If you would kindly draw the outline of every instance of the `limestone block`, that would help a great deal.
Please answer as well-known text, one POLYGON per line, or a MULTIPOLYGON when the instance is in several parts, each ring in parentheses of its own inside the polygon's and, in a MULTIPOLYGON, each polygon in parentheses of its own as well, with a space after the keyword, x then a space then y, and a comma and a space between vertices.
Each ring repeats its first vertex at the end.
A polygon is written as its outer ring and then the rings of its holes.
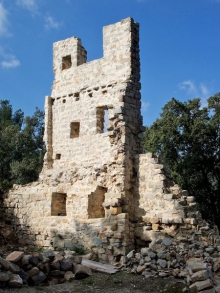
POLYGON ((110 207, 110 212, 112 215, 116 215, 122 213, 122 208, 120 207, 110 207))
POLYGON ((212 289, 213 287, 212 281, 209 279, 202 281, 198 281, 194 283, 198 291, 200 291, 206 289, 212 289))
POLYGON ((202 271, 195 272, 191 277, 192 282, 194 283, 198 281, 203 281, 207 279, 208 279, 209 275, 208 276, 208 271, 206 270, 200 270, 202 271))

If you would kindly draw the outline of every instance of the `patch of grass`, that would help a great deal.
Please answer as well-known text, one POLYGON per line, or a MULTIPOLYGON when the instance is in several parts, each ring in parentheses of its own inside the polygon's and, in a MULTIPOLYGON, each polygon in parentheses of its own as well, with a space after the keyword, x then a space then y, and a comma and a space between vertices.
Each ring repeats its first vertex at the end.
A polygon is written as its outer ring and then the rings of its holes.
POLYGON ((182 293, 183 285, 184 284, 180 284, 176 283, 178 284, 174 284, 166 286, 165 287, 165 288, 163 292, 168 293, 182 293))
POLYGON ((90 278, 88 278, 83 280, 82 279, 82 284, 87 285, 93 285, 94 281, 90 278))
POLYGON ((36 289, 34 290, 39 291, 45 291, 45 287, 38 286, 34 288, 36 289))
POLYGON ((77 252, 75 253, 79 255, 84 255, 86 253, 86 249, 83 247, 77 247, 75 246, 71 248, 71 251, 77 252))
POLYGON ((40 253, 44 251, 44 248, 42 247, 38 247, 37 250, 37 252, 41 252, 40 253))

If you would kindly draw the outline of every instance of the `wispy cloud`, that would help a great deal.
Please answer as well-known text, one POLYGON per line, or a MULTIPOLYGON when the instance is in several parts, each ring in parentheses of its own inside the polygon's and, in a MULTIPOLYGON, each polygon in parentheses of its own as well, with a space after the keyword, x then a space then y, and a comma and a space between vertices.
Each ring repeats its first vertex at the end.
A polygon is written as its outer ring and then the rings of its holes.
POLYGON ((8 29, 9 24, 8 17, 9 12, 5 9, 2 3, 0 3, 0 36, 9 36, 11 35, 8 29))
POLYGON ((184 81, 178 84, 179 89, 182 90, 186 91, 188 95, 197 95, 197 89, 195 85, 194 81, 190 80, 185 80, 187 81, 184 81))
POLYGON ((211 95, 209 87, 205 84, 206 83, 201 82, 198 84, 191 80, 187 80, 178 84, 179 89, 186 92, 187 95, 191 98, 200 97, 201 101, 203 107, 207 105, 207 98, 211 95))
POLYGON ((148 102, 142 102, 142 108, 141 106, 142 111, 147 111, 150 105, 148 102))
POLYGON ((20 61, 12 54, 5 53, 4 49, 1 46, 0 49, 0 57, 2 57, 3 61, 0 62, 1 67, 4 68, 15 68, 21 65, 20 61))
POLYGON ((52 29, 58 29, 62 26, 62 22, 58 22, 51 16, 46 16, 45 19, 45 27, 47 30, 52 29))
POLYGON ((4 68, 14 68, 20 66, 20 62, 19 60, 14 57, 16 56, 11 56, 10 60, 5 61, 7 60, 1 62, 1 66, 4 68))
POLYGON ((17 5, 23 7, 25 9, 26 9, 35 14, 38 10, 38 6, 37 5, 36 0, 17 0, 17 5))

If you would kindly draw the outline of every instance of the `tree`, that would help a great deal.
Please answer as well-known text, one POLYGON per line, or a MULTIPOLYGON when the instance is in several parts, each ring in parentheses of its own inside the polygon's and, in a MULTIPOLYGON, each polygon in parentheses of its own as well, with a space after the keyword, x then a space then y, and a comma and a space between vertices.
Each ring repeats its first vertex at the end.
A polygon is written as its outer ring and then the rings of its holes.
POLYGON ((14 183, 19 184, 25 184, 33 181, 37 179, 42 166, 44 153, 45 153, 45 147, 43 142, 44 120, 44 115, 42 111, 37 108, 32 117, 28 116, 24 118, 24 113, 20 110, 13 113, 12 107, 7 100, 2 100, 0 103, 0 191, 8 190, 14 183))
POLYGON ((197 202, 204 218, 210 222, 216 224, 220 230, 220 93, 218 93, 208 99, 208 107, 201 107, 201 99, 194 99, 187 102, 181 102, 173 98, 163 107, 160 119, 157 119, 151 126, 146 128, 143 140, 143 144, 145 151, 149 151, 161 155, 164 162, 170 169, 173 178, 183 189, 187 189, 190 195, 195 196, 197 202))

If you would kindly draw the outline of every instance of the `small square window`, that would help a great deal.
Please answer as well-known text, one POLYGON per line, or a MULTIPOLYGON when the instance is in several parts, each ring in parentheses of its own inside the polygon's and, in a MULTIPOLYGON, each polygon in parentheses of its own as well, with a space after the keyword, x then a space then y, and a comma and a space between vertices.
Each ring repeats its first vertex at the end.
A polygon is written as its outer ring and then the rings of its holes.
POLYGON ((69 55, 62 58, 62 70, 68 69, 71 68, 72 64, 71 57, 71 55, 69 55))
POLYGON ((56 158, 55 156, 56 160, 60 160, 61 158, 61 154, 56 154, 56 158))
POLYGON ((70 138, 75 138, 79 137, 80 125, 80 123, 78 122, 71 122, 70 125, 70 138))

